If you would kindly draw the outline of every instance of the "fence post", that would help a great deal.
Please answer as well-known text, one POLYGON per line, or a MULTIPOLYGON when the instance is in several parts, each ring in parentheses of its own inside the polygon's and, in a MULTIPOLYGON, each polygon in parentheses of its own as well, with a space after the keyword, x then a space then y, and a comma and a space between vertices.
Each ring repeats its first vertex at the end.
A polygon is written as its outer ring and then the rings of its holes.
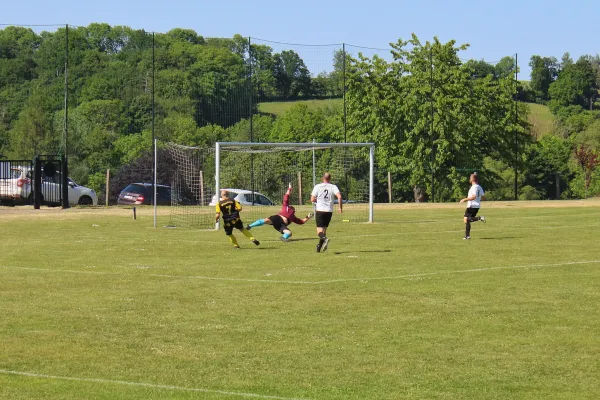
POLYGON ((205 198, 204 185, 204 181, 203 170, 200 170, 199 179, 200 177, 200 205, 203 206, 204 206, 205 198))
POLYGON ((41 177, 42 171, 41 161, 39 156, 35 156, 34 161, 34 181, 33 190, 34 209, 39 210, 41 207, 41 199, 42 179, 42 175, 41 177))
POLYGON ((389 203, 392 203, 392 196, 393 198, 392 189, 392 180, 391 173, 392 172, 388 171, 388 191, 389 203))
POLYGON ((107 207, 109 206, 110 188, 110 169, 107 169, 106 174, 106 181, 105 200, 105 207, 107 207))
POLYGON ((302 187, 302 176, 301 172, 299 172, 297 173, 298 185, 298 205, 302 205, 303 204, 302 187))
POLYGON ((518 144, 518 81, 518 54, 515 54, 515 88, 514 111, 514 127, 515 135, 514 139, 515 143, 514 166, 514 200, 518 200, 518 144))

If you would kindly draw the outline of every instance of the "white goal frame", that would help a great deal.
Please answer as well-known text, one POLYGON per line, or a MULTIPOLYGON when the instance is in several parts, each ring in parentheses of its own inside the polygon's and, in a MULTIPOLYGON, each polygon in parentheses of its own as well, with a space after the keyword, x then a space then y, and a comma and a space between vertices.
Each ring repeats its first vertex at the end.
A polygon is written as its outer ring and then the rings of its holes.
MULTIPOLYGON (((374 218, 374 179, 375 147, 374 143, 279 143, 238 142, 216 142, 215 147, 215 193, 219 193, 221 188, 220 185, 220 171, 221 151, 229 147, 234 148, 238 148, 242 147, 271 149, 275 148, 284 149, 313 149, 313 175, 315 175, 314 150, 320 149, 341 148, 369 148, 369 213, 368 222, 373 224, 374 218)), ((314 181, 316 181, 316 176, 312 176, 314 181)), ((219 229, 217 224, 216 229, 219 229)))

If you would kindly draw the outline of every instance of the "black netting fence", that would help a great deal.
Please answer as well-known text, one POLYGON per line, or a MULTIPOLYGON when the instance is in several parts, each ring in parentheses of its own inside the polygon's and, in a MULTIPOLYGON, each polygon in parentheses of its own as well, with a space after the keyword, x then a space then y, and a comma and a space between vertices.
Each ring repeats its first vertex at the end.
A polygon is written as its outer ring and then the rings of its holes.
MULTIPOLYGON (((490 169, 493 162, 486 160, 461 140, 475 120, 461 121, 444 106, 444 99, 459 97, 449 91, 444 77, 433 76, 450 64, 432 53, 430 62, 422 64, 423 79, 414 112, 422 114, 418 120, 394 114, 405 106, 400 96, 395 104, 387 92, 392 88, 402 95, 404 77, 419 75, 396 67, 400 56, 387 48, 371 48, 345 44, 315 45, 293 44, 236 35, 232 38, 209 38, 187 29, 175 29, 165 33, 154 33, 122 26, 92 24, 88 26, 0 26, 0 155, 5 158, 29 159, 35 154, 67 154, 69 161, 69 173, 75 182, 91 187, 98 193, 99 203, 115 203, 121 190, 130 183, 152 183, 154 162, 153 139, 196 147, 213 147, 216 141, 292 142, 358 142, 373 141, 377 144, 376 201, 451 200, 457 180, 465 180, 469 172, 490 169), (407 172, 413 169, 414 159, 428 160, 419 179, 407 172), (410 153, 401 147, 412 138, 419 138, 410 153)), ((483 111, 478 126, 490 127, 476 147, 485 148, 485 138, 495 134, 515 137, 497 152, 508 162, 493 166, 516 177, 504 197, 513 197, 519 192, 522 139, 514 124, 521 110, 515 90, 487 91, 481 101, 494 102, 510 93, 514 106, 495 115, 483 111)), ((474 62, 470 79, 485 79, 485 66, 499 64, 474 62)), ((513 75, 515 66, 504 61, 502 74, 513 75)), ((509 180, 508 174, 496 174, 496 179, 509 180)), ((468 115, 474 111, 466 108, 461 113, 468 115)), ((459 59, 462 65, 473 61, 459 59)), ((507 84, 490 81, 490 85, 507 84)))

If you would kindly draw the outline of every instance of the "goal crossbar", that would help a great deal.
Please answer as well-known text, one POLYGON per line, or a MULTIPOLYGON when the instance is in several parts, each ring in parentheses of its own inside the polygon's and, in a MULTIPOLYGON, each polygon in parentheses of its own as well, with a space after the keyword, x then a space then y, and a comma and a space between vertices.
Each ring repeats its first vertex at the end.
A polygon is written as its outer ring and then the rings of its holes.
MULTIPOLYGON (((221 150, 226 150, 229 148, 264 148, 295 149, 309 150, 337 148, 369 148, 369 213, 368 222, 371 223, 374 221, 374 179, 375 147, 374 143, 318 143, 314 142, 304 143, 268 143, 246 142, 216 142, 215 147, 215 164, 216 170, 215 177, 215 193, 219 193, 221 189, 220 174, 221 154, 221 150)), ((217 224, 216 229, 219 229, 217 224)))
POLYGON ((283 143, 245 142, 217 142, 216 145, 217 148, 225 149, 229 147, 259 147, 282 148, 298 148, 313 149, 311 148, 319 149, 353 147, 361 147, 366 148, 375 146, 374 143, 283 143))

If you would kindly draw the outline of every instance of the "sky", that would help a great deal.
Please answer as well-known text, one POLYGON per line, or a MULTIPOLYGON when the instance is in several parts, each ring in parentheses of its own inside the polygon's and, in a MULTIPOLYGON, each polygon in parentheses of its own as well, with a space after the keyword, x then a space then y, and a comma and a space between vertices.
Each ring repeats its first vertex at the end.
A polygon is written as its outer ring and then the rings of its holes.
MULTIPOLYGON (((461 54, 461 58, 472 58, 495 62, 504 56, 518 54, 521 73, 519 79, 529 79, 529 58, 535 54, 560 58, 567 50, 575 59, 581 55, 600 53, 600 0, 594 0, 503 0, 499 1, 447 0, 412 1, 398 0, 345 1, 317 0, 291 1, 253 0, 171 0, 167 1, 113 0, 93 1, 77 0, 28 0, 27 2, 9 1, 3 2, 0 17, 0 24, 56 24, 87 25, 93 22, 104 22, 114 25, 125 25, 149 31, 164 32, 176 27, 193 29, 205 37, 230 37, 237 33, 247 36, 281 42, 313 44, 347 43, 361 46, 385 48, 400 38, 407 39, 414 32, 423 42, 437 36, 443 41, 456 40, 458 44, 469 43, 469 49, 461 54)), ((327 48, 308 51, 302 55, 312 71, 311 64, 330 63, 327 48)))

